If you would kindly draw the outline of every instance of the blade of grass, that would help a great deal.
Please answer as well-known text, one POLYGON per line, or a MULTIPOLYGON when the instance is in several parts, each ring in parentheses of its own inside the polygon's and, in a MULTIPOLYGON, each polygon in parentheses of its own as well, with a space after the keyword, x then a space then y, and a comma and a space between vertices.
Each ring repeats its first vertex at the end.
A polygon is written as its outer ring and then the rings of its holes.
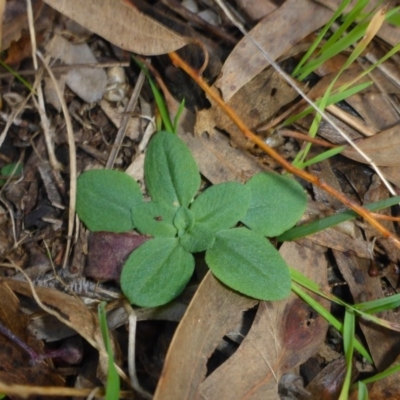
POLYGON ((338 147, 330 149, 306 161, 301 164, 300 168, 305 168, 308 166, 321 162, 334 156, 340 153, 344 150, 346 146, 338 146, 338 147))
POLYGON ((107 322, 105 310, 105 304, 103 301, 99 306, 98 311, 100 326, 104 343, 108 356, 108 371, 106 392, 105 399, 110 400, 118 399, 120 390, 120 381, 119 376, 114 363, 114 357, 110 340, 107 322))
POLYGON ((400 306, 400 293, 394 295, 380 299, 375 300, 354 305, 357 310, 363 311, 370 314, 374 314, 376 313, 390 310, 400 306))
POLYGON ((144 64, 132 55, 133 59, 136 63, 144 72, 148 80, 153 94, 159 111, 164 125, 166 130, 172 133, 174 132, 174 127, 171 121, 166 104, 160 92, 152 79, 148 70, 144 64))
POLYGON ((355 332, 355 316, 351 309, 346 308, 345 313, 343 328, 343 341, 344 349, 346 364, 346 373, 344 382, 340 393, 339 400, 347 400, 351 384, 352 372, 352 363, 354 350, 355 338, 354 336, 355 332))
POLYGON ((358 400, 368 400, 368 390, 365 384, 361 381, 359 381, 357 387, 358 385, 358 400))
MULTIPOLYGON (((357 218, 358 214, 352 210, 349 210, 330 216, 299 226, 297 226, 285 232, 276 238, 279 242, 288 241, 292 241, 303 237, 308 236, 341 223, 347 221, 357 218)), ((369 204, 363 206, 370 211, 375 211, 389 207, 398 204, 400 201, 400 196, 397 196, 369 204)))
POLYGON ((301 73, 302 73, 302 67, 309 59, 322 40, 325 36, 325 35, 332 25, 341 14, 350 2, 350 0, 344 0, 328 22, 321 30, 317 37, 312 44, 309 49, 299 62, 292 74, 295 77, 301 73))
MULTIPOLYGON (((327 310, 298 286, 292 282, 292 291, 295 293, 308 304, 326 320, 334 327, 340 332, 343 332, 343 324, 338 320, 327 310)), ((354 347, 369 363, 373 364, 372 358, 368 352, 358 340, 354 340, 354 347)), ((292 268, 291 273, 292 275, 292 268)))

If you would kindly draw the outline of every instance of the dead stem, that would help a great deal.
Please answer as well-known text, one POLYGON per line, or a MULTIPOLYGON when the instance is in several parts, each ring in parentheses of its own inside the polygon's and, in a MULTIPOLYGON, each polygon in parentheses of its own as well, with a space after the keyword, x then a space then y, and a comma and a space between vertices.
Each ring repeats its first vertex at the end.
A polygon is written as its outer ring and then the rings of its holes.
POLYGON ((369 211, 353 202, 338 191, 313 175, 292 165, 278 153, 267 145, 262 139, 254 134, 244 123, 241 119, 231 107, 225 103, 216 90, 208 85, 198 72, 192 68, 179 57, 177 53, 173 52, 168 54, 174 65, 183 69, 206 93, 212 100, 216 102, 227 115, 237 126, 244 135, 263 150, 283 167, 287 171, 317 186, 333 196, 350 208, 366 220, 384 237, 389 239, 394 245, 400 249, 400 240, 391 232, 383 226, 373 217, 369 211))

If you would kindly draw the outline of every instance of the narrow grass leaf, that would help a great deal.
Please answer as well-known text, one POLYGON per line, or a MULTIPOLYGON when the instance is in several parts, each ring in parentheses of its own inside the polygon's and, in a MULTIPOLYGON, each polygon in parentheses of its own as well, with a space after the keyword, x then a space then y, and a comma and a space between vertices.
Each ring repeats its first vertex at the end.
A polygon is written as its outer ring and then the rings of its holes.
POLYGON ((313 53, 325 36, 325 35, 332 25, 340 15, 350 2, 350 0, 344 0, 340 5, 331 18, 325 25, 321 30, 317 37, 314 41, 293 72, 291 75, 296 76, 302 73, 302 67, 310 58, 313 53))
POLYGON ((176 235, 177 231, 173 223, 174 218, 176 211, 176 207, 162 203, 150 201, 150 202, 141 203, 133 207, 132 212, 132 218, 135 228, 143 234, 156 237, 160 236, 167 237, 173 237, 176 235))
POLYGON ((352 374, 352 364, 354 348, 355 321, 355 316, 352 310, 346 308, 344 320, 343 331, 343 341, 344 349, 346 364, 346 373, 344 383, 340 393, 339 400, 347 400, 351 384, 352 374))
POLYGON ((167 107, 163 97, 161 93, 155 84, 147 68, 140 60, 133 56, 132 57, 136 63, 144 72, 148 80, 153 94, 164 125, 166 130, 172 133, 176 133, 174 127, 171 122, 167 107))
POLYGON ((204 225, 212 232, 216 232, 233 227, 237 224, 242 217, 244 217, 248 209, 250 201, 250 192, 247 186, 237 182, 226 182, 211 186, 207 189, 196 198, 191 206, 191 210, 195 217, 196 223, 204 225))
MULTIPOLYGON (((295 227, 285 232, 276 238, 279 242, 296 240, 303 237, 308 236, 323 230, 334 226, 346 221, 352 220, 358 217, 358 214, 350 210, 349 210, 325 218, 319 219, 310 223, 295 227)), ((364 205, 364 208, 370 211, 375 211, 396 205, 396 204, 400 203, 400 196, 396 196, 374 203, 364 205)))
POLYGON ((214 244, 206 253, 206 261, 209 267, 215 276, 225 284, 235 290, 246 295, 257 299, 275 301, 285 298, 289 295, 291 282, 288 267, 286 263, 278 252, 269 241, 260 235, 245 228, 237 228, 218 232, 214 244))
POLYGON ((366 312, 370 314, 374 314, 380 312, 391 310, 400 306, 400 293, 380 299, 370 301, 354 305, 355 309, 366 312))
POLYGON ((83 173, 78 179, 77 184, 77 199, 76 208, 78 216, 87 227, 91 231, 125 232, 133 229, 134 227, 132 220, 132 207, 137 204, 140 204, 143 200, 139 186, 136 181, 126 174, 122 172, 113 170, 92 170, 83 173))
POLYGON ((188 147, 173 133, 163 131, 155 134, 148 146, 144 165, 146 186, 153 201, 166 203, 167 205, 176 207, 189 205, 199 188, 200 184, 200 174, 196 163, 188 147))
POLYGON ((107 382, 105 398, 107 400, 113 400, 119 398, 120 386, 120 381, 118 373, 114 363, 114 357, 111 344, 107 322, 105 308, 105 302, 101 302, 98 308, 98 312, 100 327, 102 334, 103 339, 108 356, 108 365, 107 382))
POLYGON ((359 381, 357 386, 358 388, 358 400, 368 400, 368 390, 366 385, 361 381, 359 381))
POLYGON ((132 304, 143 307, 156 307, 167 303, 176 297, 182 292, 193 273, 194 269, 194 259, 192 255, 181 247, 177 238, 168 238, 158 237, 150 240, 146 242, 132 253, 125 262, 121 276, 121 287, 124 294, 132 304))
POLYGON ((347 147, 345 146, 338 146, 338 147, 330 149, 306 161, 301 164, 300 168, 305 168, 311 165, 321 162, 334 156, 335 155, 339 154, 347 147))
MULTIPOLYGON (((292 282, 292 291, 295 293, 308 304, 326 320, 334 327, 340 332, 343 332, 343 324, 338 320, 327 310, 314 299, 298 286, 292 282)), ((372 357, 361 343, 355 338, 354 347, 369 363, 373 363, 372 357)), ((292 279, 294 270, 291 268, 290 270, 292 279)), ((295 283, 299 283, 296 279, 295 283)), ((308 287, 307 286, 302 284, 302 286, 308 287)), ((316 284, 311 281, 314 285, 316 284)), ((318 294, 316 291, 312 290, 318 294)))
POLYGON ((250 204, 247 213, 240 221, 251 229, 265 236, 271 237, 279 235, 294 225, 302 216, 306 208, 307 199, 304 191, 300 184, 288 176, 282 176, 275 173, 259 173, 252 177, 245 185, 250 189, 250 204))

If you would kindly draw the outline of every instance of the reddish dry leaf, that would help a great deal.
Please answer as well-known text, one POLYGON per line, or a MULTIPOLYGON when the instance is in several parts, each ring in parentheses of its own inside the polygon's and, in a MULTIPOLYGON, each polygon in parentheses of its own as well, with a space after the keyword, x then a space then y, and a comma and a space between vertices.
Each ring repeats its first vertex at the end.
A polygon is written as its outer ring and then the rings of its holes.
MULTIPOLYGON (((372 136, 357 142, 357 147, 368 155, 376 165, 388 167, 398 167, 400 163, 400 136, 398 133, 398 126, 395 126, 372 136)), ((349 145, 342 153, 345 156, 359 162, 366 163, 366 160, 349 145)))
MULTIPOLYGON (((307 385, 306 389, 311 395, 311 399, 326 400, 334 400, 338 399, 345 378, 346 372, 346 363, 344 358, 342 357, 330 363, 307 385)), ((306 400, 306 398, 301 398, 301 400, 306 400)))
POLYGON ((119 282, 123 263, 130 253, 150 238, 149 237, 132 232, 119 233, 105 232, 96 232, 90 234, 89 241, 88 263, 85 272, 85 276, 101 281, 113 280, 119 282))
POLYGON ((140 12, 127 0, 118 0, 114 1, 104 0, 74 0, 73 2, 65 0, 45 0, 45 2, 58 11, 77 22, 91 31, 101 36, 108 41, 121 48, 128 51, 147 56, 163 54, 176 50, 188 44, 188 40, 169 30, 159 23, 140 12))
MULTIPOLYGON (((257 26, 250 31, 250 35, 257 41, 274 60, 281 56, 300 40, 326 23, 332 15, 331 11, 313 1, 307 0, 287 0, 279 9, 267 15, 264 19, 259 22, 257 26)), ((269 64, 263 55, 248 37, 244 37, 230 54, 224 65, 220 76, 215 85, 221 90, 224 100, 227 101, 242 87, 256 76, 269 64)))

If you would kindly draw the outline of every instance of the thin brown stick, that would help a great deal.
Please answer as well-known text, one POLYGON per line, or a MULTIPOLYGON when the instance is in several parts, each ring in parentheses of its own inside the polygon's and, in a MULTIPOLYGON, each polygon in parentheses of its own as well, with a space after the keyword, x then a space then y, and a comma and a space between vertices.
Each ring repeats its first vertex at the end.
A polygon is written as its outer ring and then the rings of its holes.
POLYGON ((283 167, 287 171, 317 186, 333 196, 350 208, 370 223, 383 237, 387 238, 400 249, 400 240, 391 232, 383 226, 373 217, 369 211, 353 202, 338 191, 321 180, 317 177, 293 166, 277 152, 266 144, 261 138, 257 136, 246 126, 242 120, 230 106, 226 104, 215 89, 209 86, 196 70, 192 68, 179 57, 177 53, 168 53, 174 65, 183 69, 188 75, 192 77, 196 82, 214 102, 216 102, 227 115, 236 125, 245 137, 249 139, 263 150, 283 167))

